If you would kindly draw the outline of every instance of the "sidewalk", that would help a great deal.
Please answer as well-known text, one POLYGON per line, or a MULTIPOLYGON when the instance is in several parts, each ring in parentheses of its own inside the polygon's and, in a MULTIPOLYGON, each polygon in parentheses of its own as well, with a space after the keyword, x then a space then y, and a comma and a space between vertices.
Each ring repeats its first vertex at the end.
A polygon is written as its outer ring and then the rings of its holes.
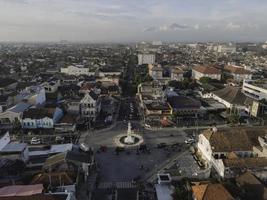
MULTIPOLYGON (((212 128, 212 126, 193 126, 189 127, 152 127, 150 128, 144 127, 144 129, 152 131, 157 131, 168 130, 172 131, 170 130, 186 130, 205 129, 212 128)), ((229 124, 223 124, 219 125, 216 125, 217 128, 224 128, 229 127, 229 124)))

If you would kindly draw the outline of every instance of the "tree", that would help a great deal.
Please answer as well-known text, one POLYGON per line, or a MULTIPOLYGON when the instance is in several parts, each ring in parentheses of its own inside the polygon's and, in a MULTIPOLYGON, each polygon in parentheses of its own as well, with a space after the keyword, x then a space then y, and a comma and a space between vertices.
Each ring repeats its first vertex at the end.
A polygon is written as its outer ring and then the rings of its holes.
POLYGON ((212 79, 208 77, 201 77, 199 80, 200 83, 204 84, 208 84, 208 83, 212 82, 212 79))
POLYGON ((173 194, 172 193, 173 200, 179 200, 183 199, 183 193, 180 189, 179 187, 176 187, 173 194))
POLYGON ((228 119, 231 124, 235 124, 239 123, 240 118, 238 114, 231 114, 228 118, 228 119))
POLYGON ((171 87, 177 88, 181 88, 182 84, 181 82, 174 80, 172 80, 168 82, 168 85, 171 87))

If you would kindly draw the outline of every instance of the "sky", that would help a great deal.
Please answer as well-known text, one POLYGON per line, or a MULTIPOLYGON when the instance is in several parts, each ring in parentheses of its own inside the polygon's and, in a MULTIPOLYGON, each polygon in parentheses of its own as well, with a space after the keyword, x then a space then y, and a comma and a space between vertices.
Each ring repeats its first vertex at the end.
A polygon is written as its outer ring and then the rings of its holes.
POLYGON ((267 41, 267 0, 0 0, 0 41, 58 41, 62 40, 94 42, 131 42, 161 40, 165 42, 226 41, 267 41))

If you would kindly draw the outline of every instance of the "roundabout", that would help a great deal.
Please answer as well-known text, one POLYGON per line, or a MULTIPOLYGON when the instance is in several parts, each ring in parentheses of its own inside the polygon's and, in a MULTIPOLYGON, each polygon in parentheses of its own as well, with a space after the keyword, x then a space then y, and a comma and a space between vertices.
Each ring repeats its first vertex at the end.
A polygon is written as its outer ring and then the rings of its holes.
POLYGON ((144 142, 143 137, 140 135, 133 133, 130 122, 128 122, 128 129, 126 134, 120 134, 114 137, 114 142, 116 146, 121 147, 131 147, 138 146, 144 142))

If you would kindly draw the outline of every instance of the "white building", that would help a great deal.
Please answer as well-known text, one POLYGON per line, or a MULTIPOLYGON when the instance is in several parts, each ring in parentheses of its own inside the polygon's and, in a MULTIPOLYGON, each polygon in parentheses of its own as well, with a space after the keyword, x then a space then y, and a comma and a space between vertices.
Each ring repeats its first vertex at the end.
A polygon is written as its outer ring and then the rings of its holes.
POLYGON ((69 66, 65 68, 61 68, 61 73, 63 73, 69 75, 73 75, 77 76, 82 75, 88 75, 88 76, 96 74, 94 72, 90 72, 89 69, 90 68, 87 68, 82 65, 74 65, 76 66, 70 65, 72 66, 69 66))
POLYGON ((0 113, 0 124, 11 124, 17 121, 17 122, 21 122, 22 120, 22 116, 24 111, 31 107, 31 104, 27 103, 21 102, 10 108, 5 111, 6 112, 0 113))
POLYGON ((34 105, 43 105, 45 103, 46 99, 45 91, 44 87, 40 86, 31 86, 27 87, 19 93, 16 97, 17 103, 18 103, 22 101, 26 101, 31 104, 34 105))
POLYGON ((101 106, 100 100, 96 94, 92 91, 88 92, 90 93, 85 94, 84 98, 81 100, 81 104, 80 106, 81 110, 81 114, 84 119, 91 121, 95 121, 98 114, 100 112, 101 106))
POLYGON ((195 80, 200 80, 200 78, 205 77, 207 77, 213 79, 221 80, 221 72, 220 70, 213 67, 207 66, 197 66, 192 69, 192 78, 197 79, 195 80))
POLYGON ((237 82, 241 82, 246 79, 250 79, 252 78, 252 74, 251 72, 247 70, 242 67, 238 66, 228 65, 224 67, 224 72, 229 76, 232 78, 233 78, 233 80, 237 82))
POLYGON ((158 46, 162 45, 162 41, 152 41, 152 45, 157 46, 158 46))
POLYGON ((217 52, 222 53, 235 53, 236 51, 236 46, 231 44, 227 45, 218 45, 217 48, 217 52))
POLYGON ((11 141, 10 138, 9 132, 0 132, 0 150, 1 150, 11 141))
POLYGON ((60 81, 58 80, 55 80, 51 81, 43 83, 43 87, 44 87, 46 93, 55 93, 58 89, 58 88, 60 85, 60 81))
POLYGON ((258 157, 258 153, 253 149, 260 147, 260 144, 257 137, 263 136, 267 133, 265 129, 259 128, 234 128, 227 130, 221 130, 219 131, 215 128, 203 131, 199 136, 198 142, 197 144, 198 152, 202 157, 205 161, 206 165, 214 167, 214 168, 221 177, 233 177, 239 174, 245 169, 254 170, 260 172, 265 171, 267 167, 267 161, 266 157, 258 157))
POLYGON ((182 81, 183 81, 184 77, 183 76, 184 72, 181 68, 177 67, 176 67, 172 69, 171 70, 171 80, 182 81))
POLYGON ((254 99, 259 100, 263 99, 267 100, 267 80, 263 79, 265 80, 245 80, 243 81, 243 85, 242 89, 245 94, 250 97, 254 99))
POLYGON ((155 62, 155 54, 138 54, 138 65, 147 64, 154 64, 155 62))
POLYGON ((22 128, 27 129, 36 129, 40 128, 49 129, 54 128, 54 124, 55 124, 61 119, 63 115, 63 111, 59 108, 31 108, 23 113, 22 126, 22 128))
POLYGON ((157 80, 162 79, 163 75, 163 67, 162 69, 161 65, 155 65, 157 66, 152 65, 149 65, 149 75, 155 80, 157 80), (154 67, 151 67, 152 66, 154 67))
POLYGON ((226 107, 231 109, 234 108, 241 110, 246 110, 247 106, 245 105, 249 98, 244 94, 242 92, 240 88, 236 87, 229 86, 222 89, 211 92, 212 94, 212 98, 217 101, 225 105, 226 107))

